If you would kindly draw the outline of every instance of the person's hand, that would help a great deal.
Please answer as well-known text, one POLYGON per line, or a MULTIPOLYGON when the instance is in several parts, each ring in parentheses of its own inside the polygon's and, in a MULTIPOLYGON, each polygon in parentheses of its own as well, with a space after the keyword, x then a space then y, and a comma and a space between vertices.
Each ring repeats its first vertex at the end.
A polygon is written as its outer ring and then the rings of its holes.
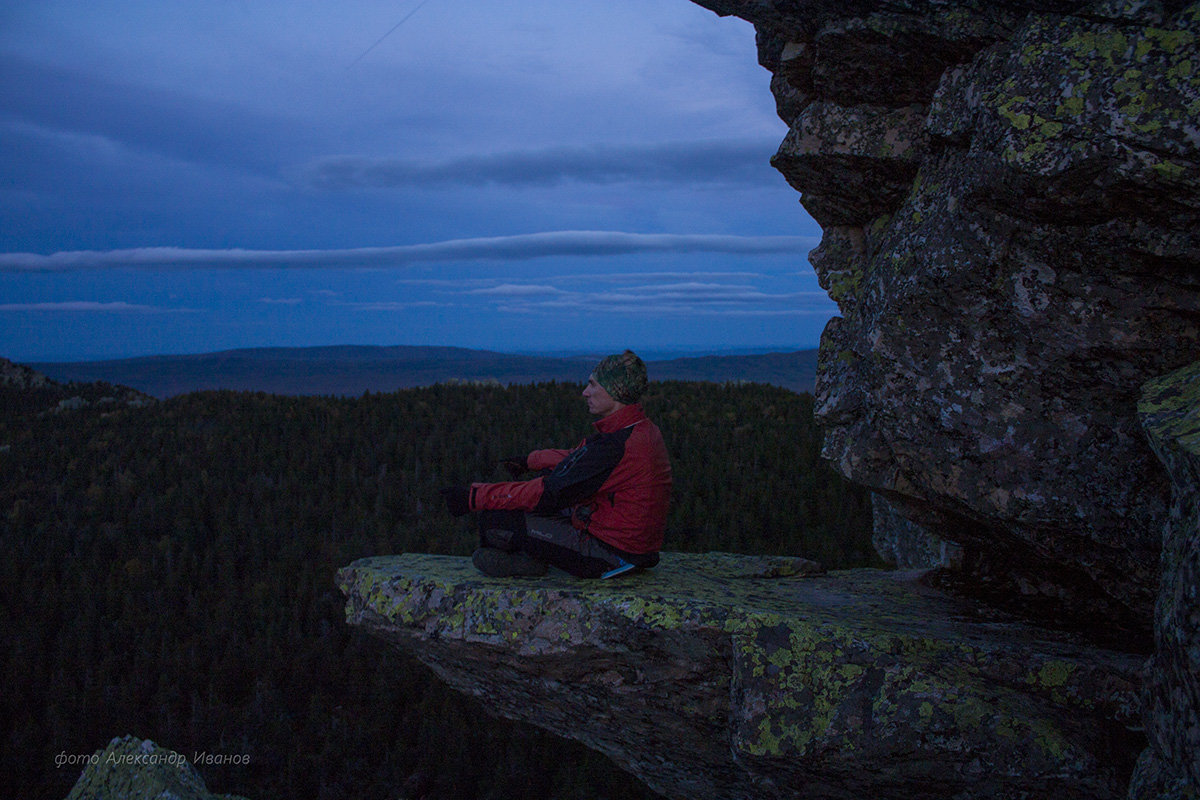
POLYGON ((457 485, 443 488, 440 492, 445 501, 447 509, 453 516, 460 517, 470 512, 470 485, 457 485))
POLYGON ((513 479, 517 479, 529 471, 526 455, 511 457, 503 459, 498 463, 508 472, 513 479))

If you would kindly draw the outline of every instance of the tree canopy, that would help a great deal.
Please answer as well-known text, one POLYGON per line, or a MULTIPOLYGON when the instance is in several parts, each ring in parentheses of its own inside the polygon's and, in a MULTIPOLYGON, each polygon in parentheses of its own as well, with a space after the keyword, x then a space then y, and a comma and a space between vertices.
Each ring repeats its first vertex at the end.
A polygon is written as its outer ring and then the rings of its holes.
MULTIPOLYGON (((653 794, 595 752, 529 727, 482 717, 478 702, 445 689, 426 668, 343 624, 343 599, 332 583, 336 569, 360 557, 409 551, 469 554, 475 543, 470 522, 445 514, 437 490, 451 482, 503 478, 498 460, 541 447, 572 447, 591 431, 576 385, 547 383, 532 385, 442 385, 349 399, 224 392, 194 393, 138 407, 104 402, 46 412, 47 397, 0 388, 0 525, 5 732, 0 780, 16 797, 62 798, 80 770, 55 766, 55 756, 89 754, 117 735, 133 733, 183 753, 247 755, 249 763, 198 765, 211 789, 254 797, 394 798, 410 775, 424 774, 434 797, 650 798, 653 794)), ((870 513, 866 496, 823 464, 809 397, 762 384, 653 383, 643 405, 662 430, 673 461, 675 490, 665 549, 804 555, 833 568, 878 564, 870 544, 870 513)))

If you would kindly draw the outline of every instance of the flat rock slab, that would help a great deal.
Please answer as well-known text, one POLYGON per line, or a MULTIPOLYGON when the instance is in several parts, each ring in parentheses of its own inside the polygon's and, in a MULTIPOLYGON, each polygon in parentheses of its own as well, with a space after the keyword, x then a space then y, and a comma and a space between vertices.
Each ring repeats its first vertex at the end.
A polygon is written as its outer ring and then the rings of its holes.
POLYGON ((715 554, 665 554, 658 569, 609 582, 576 580, 556 571, 540 579, 494 579, 480 575, 466 558, 407 554, 363 559, 339 571, 337 584, 348 597, 347 620, 414 654, 453 686, 480 698, 489 712, 532 723, 594 747, 668 797, 711 798, 1010 797, 1121 798, 1142 740, 1129 729, 1138 724, 1138 675, 1143 656, 1093 648, 1071 637, 992 615, 918 582, 919 573, 862 570, 827 573, 806 559, 715 554))

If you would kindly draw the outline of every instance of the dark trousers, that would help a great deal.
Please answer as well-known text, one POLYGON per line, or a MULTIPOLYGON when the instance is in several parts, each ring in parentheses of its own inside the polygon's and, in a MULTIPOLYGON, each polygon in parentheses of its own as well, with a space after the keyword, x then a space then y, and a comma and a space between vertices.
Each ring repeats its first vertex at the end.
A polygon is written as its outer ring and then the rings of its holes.
POLYGON ((534 558, 559 568, 577 577, 596 578, 626 562, 642 567, 651 567, 658 563, 658 554, 629 554, 612 547, 587 533, 575 528, 567 516, 549 517, 518 511, 488 511, 481 512, 479 520, 481 544, 511 552, 522 551, 534 558))

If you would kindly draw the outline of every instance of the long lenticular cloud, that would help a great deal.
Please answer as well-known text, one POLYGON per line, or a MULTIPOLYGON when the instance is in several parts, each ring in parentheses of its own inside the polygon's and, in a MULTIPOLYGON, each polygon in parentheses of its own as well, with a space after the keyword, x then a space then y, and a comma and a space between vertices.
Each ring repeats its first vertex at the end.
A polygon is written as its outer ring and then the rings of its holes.
POLYGON ((452 240, 427 244, 331 250, 219 250, 160 247, 104 251, 74 251, 49 254, 21 253, 0 254, 0 272, 59 272, 127 268, 166 269, 238 268, 271 269, 399 268, 414 263, 486 260, 520 261, 555 256, 608 256, 641 253, 716 253, 754 255, 794 253, 801 256, 818 243, 816 237, 792 236, 753 236, 627 233, 615 231, 560 231, 522 235, 452 240))
POLYGON ((327 156, 300 169, 301 178, 312 187, 329 190, 467 185, 539 186, 574 182, 591 184, 634 183, 676 183, 693 187, 700 184, 757 184, 771 179, 771 171, 766 168, 778 144, 773 141, 735 141, 716 140, 649 144, 599 144, 465 156, 433 164, 401 159, 354 156, 327 156))

